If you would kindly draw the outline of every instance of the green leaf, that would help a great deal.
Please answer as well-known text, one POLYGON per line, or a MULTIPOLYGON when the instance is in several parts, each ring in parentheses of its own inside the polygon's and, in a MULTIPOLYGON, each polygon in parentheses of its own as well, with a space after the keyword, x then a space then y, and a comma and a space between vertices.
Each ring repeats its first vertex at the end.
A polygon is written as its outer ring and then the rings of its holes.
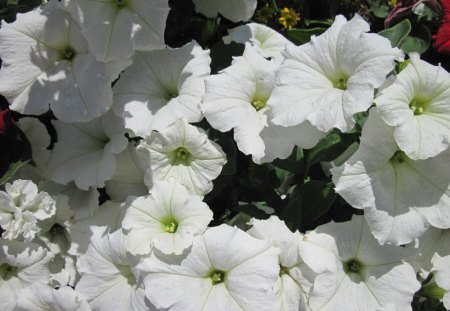
POLYGON ((383 19, 387 17, 389 13, 389 8, 387 5, 383 4, 379 6, 376 6, 372 7, 371 11, 375 16, 379 18, 383 18, 383 19))
POLYGON ((243 204, 245 205, 240 205, 233 208, 233 210, 238 211, 236 212, 241 212, 251 217, 258 219, 267 219, 271 216, 258 207, 257 205, 253 204, 243 204))
POLYGON ((8 169, 4 175, 0 179, 0 185, 3 185, 16 174, 18 170, 30 162, 30 160, 27 160, 25 161, 20 160, 16 162, 10 164, 8 169))
POLYGON ((232 61, 232 56, 242 56, 245 46, 242 44, 231 42, 230 44, 226 44, 221 40, 215 44, 211 47, 210 51, 211 61, 212 59, 211 66, 211 73, 213 74, 218 72, 221 70, 230 66, 232 61))
POLYGON ((215 130, 211 130, 209 136, 210 139, 219 144, 225 154, 227 158, 227 162, 221 171, 221 175, 233 175, 236 173, 236 169, 237 161, 236 163, 237 154, 237 150, 233 138, 231 138, 231 133, 223 133, 215 130))
POLYGON ((410 22, 408 19, 404 19, 404 20, 392 27, 384 30, 378 33, 380 35, 390 40, 391 43, 393 47, 398 47, 408 35, 411 31, 411 27, 412 27, 410 22))
POLYGON ((417 24, 417 28, 411 34, 406 37, 400 45, 400 48, 406 53, 416 52, 422 54, 428 49, 431 43, 431 35, 429 29, 425 26, 421 24, 417 24))
POLYGON ((336 199, 336 195, 334 191, 334 186, 331 182, 327 183, 322 181, 311 180, 297 187, 293 192, 287 205, 280 216, 280 218, 288 222, 292 223, 295 228, 300 229, 326 213, 331 207, 336 199))
POLYGON ((316 28, 304 29, 296 29, 288 30, 287 33, 287 38, 292 42, 297 45, 301 45, 310 41, 312 35, 319 35, 326 31, 327 29, 328 28, 316 27, 316 28))
POLYGON ((288 158, 282 160, 280 159, 276 159, 272 162, 276 167, 281 169, 292 173, 297 174, 301 173, 304 169, 304 159, 303 161, 304 156, 303 151, 300 147, 296 146, 295 146, 292 153, 291 154, 288 158))
POLYGON ((336 132, 332 132, 321 140, 319 142, 314 148, 310 149, 306 155, 306 171, 308 171, 314 164, 325 161, 331 161, 335 159, 346 150, 348 146, 352 144, 354 141, 349 134, 341 134, 336 132))

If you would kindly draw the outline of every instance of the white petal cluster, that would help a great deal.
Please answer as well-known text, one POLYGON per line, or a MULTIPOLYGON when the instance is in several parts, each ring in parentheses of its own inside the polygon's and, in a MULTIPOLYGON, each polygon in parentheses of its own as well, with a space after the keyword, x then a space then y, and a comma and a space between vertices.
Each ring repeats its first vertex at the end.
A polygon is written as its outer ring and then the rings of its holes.
POLYGON ((435 157, 424 160, 414 160, 407 157, 404 152, 399 149, 394 138, 394 129, 385 123, 378 113, 376 109, 371 109, 367 120, 364 126, 359 149, 354 155, 341 166, 332 169, 333 181, 336 186, 335 191, 354 207, 365 210, 365 216, 374 235, 382 243, 388 242, 399 245, 408 243, 422 235, 430 224, 439 228, 450 228, 450 169, 448 165, 450 158, 450 152, 443 152, 435 157))
POLYGON ((38 187, 31 181, 18 179, 11 184, 7 183, 5 186, 5 191, 0 191, 0 225, 4 230, 2 237, 10 240, 22 238, 26 241, 31 241, 41 229, 38 222, 52 217, 56 211, 55 202, 50 195, 45 192, 39 192, 38 187))
POLYGON ((445 290, 445 293, 443 298, 443 302, 446 309, 450 309, 450 255, 442 257, 437 254, 432 258, 433 266, 433 270, 435 273, 435 277, 437 285, 441 288, 445 290))
POLYGON ((273 288, 279 276, 278 256, 279 250, 272 246, 271 241, 255 239, 239 229, 224 225, 208 229, 203 235, 198 236, 194 239, 191 251, 178 265, 172 264, 168 261, 162 261, 154 256, 144 260, 141 265, 144 275, 145 288, 147 297, 157 310, 169 309, 174 311, 197 310, 269 310, 280 310, 273 288))
POLYGON ((243 56, 234 58, 232 65, 217 75, 210 76, 205 80, 206 92, 202 106, 202 110, 209 123, 217 130, 224 132, 234 129, 234 137, 239 149, 245 154, 251 154, 255 163, 271 162, 276 158, 287 158, 291 153, 293 148, 296 144, 306 148, 312 148, 324 134, 313 127, 308 121, 296 126, 286 127, 275 125, 271 120, 271 109, 265 105, 270 98, 279 64, 276 60, 267 60, 247 43, 243 56))
POLYGON ((105 181, 113 177, 116 166, 116 155, 123 151, 127 146, 127 140, 124 135, 125 132, 122 121, 110 111, 101 117, 89 122, 68 124, 55 120, 54 125, 58 134, 58 141, 55 145, 45 173, 53 181, 64 184, 74 181, 77 187, 85 191, 92 187, 100 187, 104 186, 105 181))
POLYGON ((16 21, 10 24, 3 23, 0 32, 0 56, 3 62, 0 74, 0 93, 11 102, 10 108, 21 113, 38 115, 47 112, 50 107, 57 118, 65 122, 84 122, 100 116, 106 112, 112 104, 112 96, 111 83, 128 63, 123 61, 107 64, 96 61, 92 54, 76 22, 72 20, 69 14, 59 8, 56 1, 50 1, 43 9, 39 9, 23 14, 19 14, 16 21))
POLYGON ((199 196, 189 193, 186 188, 179 184, 173 179, 169 181, 164 181, 155 183, 151 191, 151 195, 132 199, 127 205, 127 210, 122 225, 128 240, 127 250, 133 254, 149 254, 153 248, 166 254, 173 254, 180 255, 184 250, 192 245, 192 241, 195 236, 203 233, 212 219, 212 212, 199 196))
POLYGON ((64 7, 71 14, 74 19, 80 26, 81 30, 97 60, 105 62, 130 58, 133 54, 135 50, 146 50, 159 49, 164 47, 164 33, 167 16, 169 12, 168 0, 108 0, 104 1, 90 0, 62 0, 64 7))
POLYGON ((448 148, 450 143, 450 74, 439 66, 434 66, 421 60, 417 54, 411 54, 406 68, 399 73, 393 83, 382 90, 380 94, 375 100, 378 111, 387 124, 394 127, 394 134, 395 140, 401 150, 405 152, 408 157, 415 160, 421 160, 436 156, 448 148))
POLYGON ((402 249, 391 245, 380 245, 371 233, 363 217, 355 215, 351 221, 344 223, 336 223, 332 222, 321 226, 310 232, 306 233, 299 249, 303 260, 317 275, 309 296, 309 304, 312 310, 361 310, 361 305, 367 310, 379 310, 385 307, 393 307, 397 310, 411 310, 413 295, 420 287, 420 283, 416 278, 415 271, 412 266, 404 261, 414 258, 416 250, 407 248, 402 249))
POLYGON ((126 128, 130 129, 138 136, 149 136, 152 130, 162 131, 181 117, 185 117, 190 122, 199 122, 203 117, 200 107, 201 100, 204 93, 204 78, 210 74, 210 63, 209 50, 203 50, 196 42, 192 41, 180 48, 136 53, 133 59, 133 64, 122 74, 120 79, 114 87, 114 109, 116 114, 124 118, 126 128))
POLYGON ((313 125, 322 131, 327 132, 333 128, 337 128, 344 132, 352 129, 354 125, 353 114, 367 110, 372 103, 374 96, 374 89, 380 87, 394 67, 394 60, 403 60, 403 52, 396 48, 392 48, 390 42, 380 35, 369 33, 369 24, 357 15, 347 22, 344 16, 338 15, 330 28, 324 33, 317 37, 313 36, 310 42, 300 46, 287 46, 284 54, 285 60, 279 71, 271 99, 266 103, 271 107, 273 114, 273 122, 278 125, 293 126, 300 124, 307 120, 313 125))
POLYGON ((224 43, 228 44, 233 41, 239 43, 243 43, 250 42, 255 49, 262 55, 267 58, 270 57, 278 58, 282 57, 281 52, 286 48, 284 47, 294 45, 281 34, 269 27, 262 24, 254 23, 249 23, 229 30, 229 34, 223 37, 224 43))
POLYGON ((219 145, 209 140, 205 132, 199 128, 189 124, 186 119, 182 118, 177 121, 165 130, 160 132, 154 132, 141 143, 137 148, 137 153, 146 171, 146 179, 149 183, 152 177, 153 182, 167 180, 172 177, 188 189, 192 193, 202 196, 211 191, 213 186, 212 182, 220 173, 226 162, 226 157, 219 145))
POLYGON ((219 13, 226 18, 234 22, 242 21, 246 21, 250 19, 253 15, 255 11, 257 4, 257 0, 230 0, 226 1, 216 0, 193 0, 195 7, 196 11, 201 13, 209 18, 216 17, 219 13))

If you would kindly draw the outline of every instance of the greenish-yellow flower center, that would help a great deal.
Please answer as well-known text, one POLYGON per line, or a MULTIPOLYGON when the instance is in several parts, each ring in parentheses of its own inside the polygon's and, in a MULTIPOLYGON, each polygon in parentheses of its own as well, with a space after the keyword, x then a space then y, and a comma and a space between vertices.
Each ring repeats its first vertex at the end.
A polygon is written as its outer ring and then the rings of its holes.
POLYGON ((390 161, 394 163, 395 164, 402 164, 408 158, 404 152, 399 150, 394 153, 395 154, 391 157, 390 161))
POLYGON ((190 152, 184 147, 179 147, 172 152, 172 165, 183 165, 188 166, 190 163, 192 159, 192 156, 190 152))
POLYGON ((114 1, 118 8, 121 8, 126 6, 126 4, 127 0, 114 0, 114 1))
POLYGON ((409 105, 410 108, 414 115, 420 115, 425 112, 426 106, 426 102, 422 100, 418 99, 413 99, 409 105))
POLYGON ((347 83, 348 79, 346 78, 342 78, 338 79, 339 80, 333 82, 333 86, 338 89, 345 90, 347 89, 347 83))
POLYGON ((252 103, 251 103, 254 108, 258 111, 264 108, 265 108, 266 104, 266 101, 262 100, 253 100, 252 103))
POLYGON ((219 270, 215 270, 211 272, 209 276, 211 278, 213 285, 215 285, 221 283, 225 281, 225 272, 219 270))
POLYGON ((165 225, 165 232, 170 233, 175 233, 178 227, 178 225, 175 221, 171 222, 165 225))
POLYGON ((2 279, 6 281, 17 275, 17 267, 13 266, 10 265, 5 263, 0 265, 0 279, 2 279))
POLYGON ((121 275, 127 279, 127 283, 131 285, 132 285, 136 284, 136 280, 129 265, 116 265, 116 267, 119 271, 121 275))
POLYGON ((68 46, 64 48, 60 51, 60 59, 63 60, 72 61, 76 54, 76 51, 70 46, 68 46))
POLYGON ((344 271, 348 274, 348 273, 352 273, 359 274, 361 271, 363 267, 363 265, 356 259, 352 259, 344 263, 343 264, 344 271))
POLYGON ((284 266, 280 265, 280 270, 279 275, 281 276, 285 274, 289 274, 289 268, 284 266))

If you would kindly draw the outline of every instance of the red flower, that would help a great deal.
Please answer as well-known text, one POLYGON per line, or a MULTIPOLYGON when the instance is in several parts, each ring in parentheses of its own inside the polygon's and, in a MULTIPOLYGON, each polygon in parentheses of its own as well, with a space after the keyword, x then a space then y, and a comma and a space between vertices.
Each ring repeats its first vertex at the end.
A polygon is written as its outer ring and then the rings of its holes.
POLYGON ((0 111, 0 135, 4 135, 8 133, 8 132, 14 124, 14 120, 12 119, 10 110, 9 109, 5 109, 7 110, 0 111))
POLYGON ((433 46, 437 52, 446 54, 450 54, 450 0, 441 0, 441 4, 443 13, 443 17, 441 23, 441 25, 437 33, 432 37, 434 41, 433 46))

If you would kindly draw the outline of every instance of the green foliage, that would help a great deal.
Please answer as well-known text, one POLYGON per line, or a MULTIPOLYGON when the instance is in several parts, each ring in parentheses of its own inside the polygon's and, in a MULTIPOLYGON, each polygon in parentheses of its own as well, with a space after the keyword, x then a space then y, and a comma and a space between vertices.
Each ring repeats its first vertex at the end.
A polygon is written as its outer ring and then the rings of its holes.
POLYGON ((19 161, 11 163, 9 166, 8 170, 6 172, 0 179, 0 186, 1 186, 8 182, 19 170, 21 168, 30 162, 30 160, 19 160, 19 161))
POLYGON ((326 213, 331 207, 336 199, 336 195, 334 191, 334 185, 330 182, 326 182, 315 180, 311 180, 295 188, 290 198, 289 202, 283 210, 280 216, 285 222, 290 223, 293 227, 292 229, 301 229, 304 227, 326 213))
POLYGON ((297 45, 301 45, 310 41, 311 37, 314 35, 318 36, 327 30, 327 28, 317 27, 316 28, 304 29, 296 29, 288 30, 286 34, 287 38, 292 42, 297 45))
POLYGON ((392 27, 379 32, 379 36, 380 35, 389 39, 393 47, 398 47, 400 46, 411 31, 412 27, 410 22, 408 19, 404 19, 404 20, 392 27))
POLYGON ((42 1, 40 0, 0 0, 0 19, 5 21, 9 23, 13 22, 16 18, 17 13, 24 13, 31 10, 36 7, 40 5, 42 1))
POLYGON ((421 24, 417 24, 413 30, 403 41, 400 46, 405 53, 418 52, 416 53, 422 54, 427 51, 430 46, 431 42, 431 35, 429 30, 426 26, 421 24))

